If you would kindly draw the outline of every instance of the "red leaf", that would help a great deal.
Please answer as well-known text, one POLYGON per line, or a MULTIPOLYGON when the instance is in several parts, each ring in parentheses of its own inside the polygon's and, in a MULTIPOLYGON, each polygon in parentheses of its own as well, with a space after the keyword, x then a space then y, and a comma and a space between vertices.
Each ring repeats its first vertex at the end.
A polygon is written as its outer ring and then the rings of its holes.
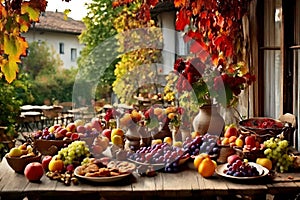
POLYGON ((174 6, 177 8, 183 6, 185 6, 186 2, 185 0, 174 0, 174 6))
POLYGON ((187 15, 186 10, 187 9, 183 8, 177 13, 176 25, 175 23, 176 27, 176 30, 183 31, 185 27, 185 26, 190 24, 190 19, 187 15))
POLYGON ((147 4, 151 6, 151 7, 155 7, 156 5, 159 1, 160 0, 147 0, 147 4))

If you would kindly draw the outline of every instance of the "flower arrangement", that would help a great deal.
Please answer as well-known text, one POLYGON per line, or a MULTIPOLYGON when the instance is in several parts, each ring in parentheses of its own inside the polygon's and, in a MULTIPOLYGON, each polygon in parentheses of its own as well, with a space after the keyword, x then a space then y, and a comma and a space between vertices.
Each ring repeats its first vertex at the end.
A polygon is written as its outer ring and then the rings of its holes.
MULTIPOLYGON (((220 56, 217 66, 207 65, 201 61, 199 57, 185 59, 181 58, 177 59, 174 65, 174 71, 177 76, 175 79, 168 78, 175 86, 173 89, 175 89, 177 93, 179 101, 191 101, 199 107, 203 105, 216 103, 226 107, 234 106, 238 102, 238 98, 242 90, 246 89, 255 80, 255 76, 249 72, 245 62, 239 62, 227 64, 224 59, 220 56)), ((171 87, 167 84, 168 88, 171 87)))

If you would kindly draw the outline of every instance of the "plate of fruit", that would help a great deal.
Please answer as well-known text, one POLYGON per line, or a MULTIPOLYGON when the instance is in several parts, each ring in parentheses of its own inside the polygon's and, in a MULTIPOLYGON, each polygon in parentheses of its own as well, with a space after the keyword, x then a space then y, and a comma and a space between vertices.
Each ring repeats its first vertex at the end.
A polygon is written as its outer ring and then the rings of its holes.
POLYGON ((168 166, 172 164, 173 165, 177 168, 177 167, 185 162, 190 158, 189 154, 185 153, 185 151, 181 148, 170 145, 166 143, 162 143, 154 145, 147 147, 142 147, 135 152, 129 152, 126 159, 138 165, 149 166, 153 166, 155 170, 163 169, 168 167, 168 166))
POLYGON ((248 162, 238 159, 232 163, 228 163, 219 165, 218 166, 215 171, 216 173, 217 174, 223 177, 232 179, 243 180, 247 180, 256 179, 264 177, 268 175, 269 171, 268 169, 256 163, 252 162, 248 162))

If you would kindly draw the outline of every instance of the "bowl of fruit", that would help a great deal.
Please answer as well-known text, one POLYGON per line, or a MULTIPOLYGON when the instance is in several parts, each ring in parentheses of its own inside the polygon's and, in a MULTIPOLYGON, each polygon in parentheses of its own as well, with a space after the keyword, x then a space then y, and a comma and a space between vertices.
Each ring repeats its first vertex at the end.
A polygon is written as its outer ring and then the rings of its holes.
POLYGON ((279 120, 271 118, 265 117, 253 117, 239 122, 239 126, 241 130, 241 133, 248 134, 254 134, 262 141, 266 140, 272 137, 274 137, 282 133, 283 133, 284 137, 288 137, 288 134, 290 134, 290 129, 291 127, 287 125, 283 122, 279 120))
POLYGON ((27 145, 23 144, 18 147, 13 147, 5 156, 5 158, 8 164, 15 172, 20 173, 24 173, 24 170, 27 164, 34 162, 40 162, 42 154, 33 150, 33 148, 29 145, 27 145))
POLYGON ((79 134, 75 132, 71 132, 69 131, 65 128, 59 125, 55 125, 53 126, 44 128, 43 130, 38 130, 32 133, 33 143, 34 147, 43 155, 50 155, 52 156, 56 154, 61 148, 66 146, 70 144, 72 142, 76 140, 79 140, 79 134))

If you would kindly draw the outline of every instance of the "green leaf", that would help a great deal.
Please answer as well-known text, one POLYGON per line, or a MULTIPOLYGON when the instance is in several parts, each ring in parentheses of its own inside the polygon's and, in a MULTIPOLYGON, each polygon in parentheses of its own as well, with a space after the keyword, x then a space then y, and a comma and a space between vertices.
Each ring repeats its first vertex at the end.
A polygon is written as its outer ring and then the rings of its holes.
POLYGON ((28 13, 29 17, 30 20, 33 21, 37 21, 39 20, 39 16, 40 14, 39 10, 35 9, 30 6, 29 2, 26 2, 22 4, 21 9, 21 14, 25 14, 28 13))

